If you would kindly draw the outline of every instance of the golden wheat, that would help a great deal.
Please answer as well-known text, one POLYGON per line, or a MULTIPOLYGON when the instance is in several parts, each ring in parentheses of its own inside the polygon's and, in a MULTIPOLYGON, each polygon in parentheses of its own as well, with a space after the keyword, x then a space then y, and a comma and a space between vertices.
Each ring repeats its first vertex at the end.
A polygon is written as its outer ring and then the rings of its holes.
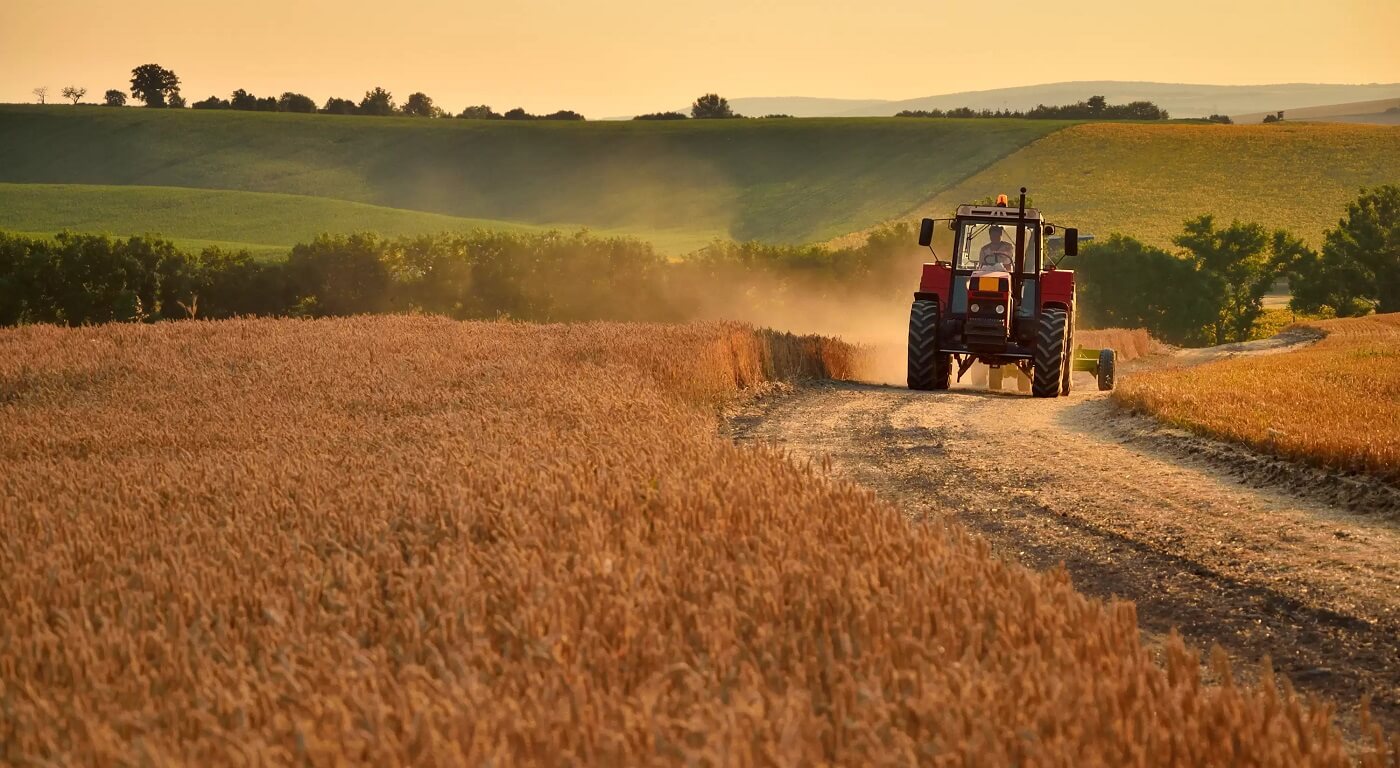
MULTIPOLYGON (((716 436, 714 406, 767 379, 850 364, 840 344, 756 333, 738 326, 464 324, 419 316, 318 321, 270 320, 3 330, 0 341, 0 761, 18 764, 378 764, 997 765, 1348 765, 1328 712, 1270 684, 1203 686, 1197 659, 1173 639, 1160 666, 1140 643, 1133 606, 1082 598, 1061 571, 1039 575, 997 560, 984 543, 956 530, 912 523, 859 487, 833 481, 770 450, 740 447, 716 436)), ((1391 760, 1379 733, 1369 766, 1391 760)))
POLYGON ((1075 346, 1094 349, 1111 348, 1115 350, 1119 361, 1128 361, 1166 352, 1168 348, 1152 337, 1143 329, 1108 328, 1094 330, 1076 329, 1074 336, 1075 346))
POLYGON ((1210 435, 1240 441, 1280 455, 1309 460, 1340 469, 1362 471, 1400 480, 1400 312, 1359 318, 1311 322, 1304 324, 1327 334, 1318 343, 1277 354, 1241 356, 1193 367, 1168 368, 1125 378, 1113 396, 1121 402, 1153 414, 1169 422, 1210 435))

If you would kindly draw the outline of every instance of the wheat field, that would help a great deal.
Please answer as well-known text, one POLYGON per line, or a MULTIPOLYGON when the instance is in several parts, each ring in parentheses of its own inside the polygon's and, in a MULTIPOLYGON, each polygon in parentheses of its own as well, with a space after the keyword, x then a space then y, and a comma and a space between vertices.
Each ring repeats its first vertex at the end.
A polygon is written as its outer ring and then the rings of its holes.
MULTIPOLYGON (((1140 643, 1133 605, 1083 598, 1061 572, 1035 573, 993 558, 986 544, 954 528, 912 523, 868 492, 769 450, 738 446, 718 434, 716 409, 748 390, 795 375, 850 376, 851 350, 836 342, 759 333, 740 325, 524 325, 399 316, 312 321, 254 320, 0 330, 0 762, 18 765, 578 765, 1345 766, 1351 764, 1327 706, 1304 702, 1266 673, 1257 688, 1234 683, 1222 661, 1206 686, 1197 657, 1173 637, 1159 660, 1140 643)), ((1381 734, 1368 730, 1362 765, 1395 765, 1381 734)))
POLYGON ((1118 361, 1128 361, 1165 353, 1169 348, 1149 335, 1145 329, 1106 328, 1108 329, 1075 329, 1074 339, 1076 347, 1095 349, 1110 348, 1115 349, 1118 361))
POLYGON ((1283 456, 1311 461, 1337 469, 1370 473, 1400 480, 1400 312, 1358 318, 1312 321, 1300 325, 1320 331, 1326 335, 1314 344, 1276 354, 1241 356, 1193 367, 1162 369, 1126 377, 1113 396, 1123 404, 1154 414, 1170 423, 1213 436, 1239 441, 1283 456))

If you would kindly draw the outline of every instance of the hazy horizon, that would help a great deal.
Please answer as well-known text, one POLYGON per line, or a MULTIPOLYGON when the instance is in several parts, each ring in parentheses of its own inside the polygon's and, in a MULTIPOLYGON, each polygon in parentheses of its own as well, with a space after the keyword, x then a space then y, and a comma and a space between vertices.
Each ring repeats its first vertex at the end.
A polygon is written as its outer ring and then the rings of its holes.
POLYGON ((410 92, 423 91, 453 113, 472 103, 542 112, 570 108, 595 118, 674 108, 707 91, 735 98, 786 97, 904 100, 939 94, 1060 82, 1109 80, 1219 85, 1400 83, 1400 53, 1387 36, 1400 25, 1400 4, 1387 0, 1343 0, 1332 7, 1296 8, 1255 0, 1230 5, 1184 0, 1166 9, 1084 0, 1016 10, 1017 27, 1000 20, 988 35, 986 11, 954 3, 937 9, 913 0, 861 5, 774 2, 759 8, 734 0, 660 7, 636 0, 586 4, 541 0, 463 5, 443 0, 421 0, 392 6, 357 2, 248 0, 238 5, 193 7, 172 1, 11 0, 0 12, 0 102, 33 102, 31 88, 47 85, 52 103, 66 84, 85 87, 92 102, 110 87, 126 91, 131 68, 156 62, 177 72, 189 102, 243 88, 261 96, 301 91, 322 104, 330 96, 358 99, 371 87, 384 86, 401 102, 410 92), (1042 32, 1017 43, 1016 28, 1042 32), (1035 66, 1015 66, 1022 49, 1035 66))

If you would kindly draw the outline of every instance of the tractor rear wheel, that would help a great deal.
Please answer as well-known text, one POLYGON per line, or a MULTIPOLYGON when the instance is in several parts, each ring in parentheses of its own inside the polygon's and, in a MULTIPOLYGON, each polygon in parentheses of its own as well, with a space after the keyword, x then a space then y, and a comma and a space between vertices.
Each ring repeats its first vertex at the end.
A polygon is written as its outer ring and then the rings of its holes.
POLYGON ((1099 391, 1105 391, 1112 390, 1115 384, 1116 366, 1116 351, 1107 348, 1101 350, 1099 354, 1097 374, 1099 391))
POLYGON ((1067 314, 1062 308, 1047 308, 1042 311, 1040 326, 1036 341, 1033 364, 1032 396, 1042 398, 1055 397, 1060 394, 1062 378, 1066 364, 1067 314))
POLYGON ((909 388, 915 390, 947 390, 951 382, 951 355, 940 351, 940 335, 941 313, 939 303, 936 299, 918 299, 913 302, 910 319, 907 376, 909 388))

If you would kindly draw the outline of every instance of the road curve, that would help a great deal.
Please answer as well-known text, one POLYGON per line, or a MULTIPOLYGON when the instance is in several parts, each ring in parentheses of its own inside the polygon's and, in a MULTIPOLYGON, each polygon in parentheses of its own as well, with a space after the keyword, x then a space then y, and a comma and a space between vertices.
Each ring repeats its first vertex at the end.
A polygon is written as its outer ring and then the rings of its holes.
POLYGON ((1073 396, 1044 400, 1017 394, 954 389, 940 394, 865 384, 820 384, 762 401, 730 421, 736 440, 778 444, 799 460, 828 461, 833 474, 866 485, 919 521, 955 521, 984 535, 1003 556, 1040 570, 1063 563, 1080 591, 1103 597, 1117 596, 1135 601, 1145 638, 1153 644, 1174 627, 1200 648, 1219 643, 1245 671, 1265 656, 1300 689, 1332 698, 1353 726, 1355 704, 1370 694, 1372 714, 1390 733, 1400 729, 1400 522, 1389 516, 1355 513, 1308 492, 1261 486, 1220 461, 1219 443, 1211 458, 1190 455, 1154 436, 1149 420, 1121 413, 1087 378, 1078 376, 1073 396))

